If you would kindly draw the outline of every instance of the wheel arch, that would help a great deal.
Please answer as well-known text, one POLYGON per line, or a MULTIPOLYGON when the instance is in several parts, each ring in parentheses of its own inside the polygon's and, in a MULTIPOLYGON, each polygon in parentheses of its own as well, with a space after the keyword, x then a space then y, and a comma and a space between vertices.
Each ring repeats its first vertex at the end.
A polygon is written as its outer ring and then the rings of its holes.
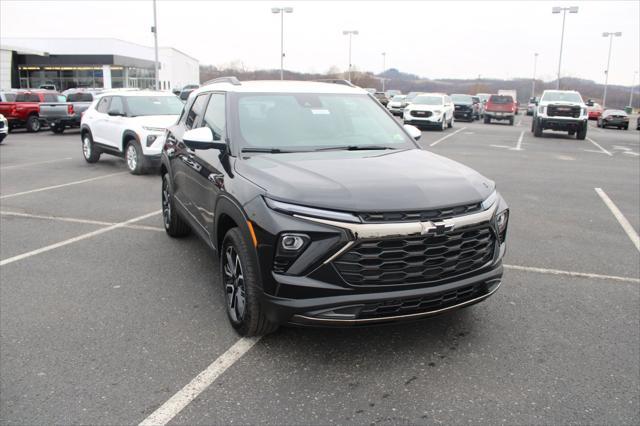
POLYGON ((120 151, 124 153, 126 146, 129 142, 129 141, 133 140, 139 144, 140 144, 140 141, 137 134, 134 131, 130 130, 124 130, 121 142, 120 151))

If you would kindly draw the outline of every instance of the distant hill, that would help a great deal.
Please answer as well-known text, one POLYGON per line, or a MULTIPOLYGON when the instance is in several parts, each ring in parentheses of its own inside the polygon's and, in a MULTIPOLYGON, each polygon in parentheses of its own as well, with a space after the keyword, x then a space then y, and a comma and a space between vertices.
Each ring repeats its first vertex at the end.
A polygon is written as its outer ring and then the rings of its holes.
MULTIPOLYGON (((517 79, 507 80, 483 78, 479 79, 431 79, 404 72, 391 68, 380 74, 374 74, 370 72, 352 72, 352 82, 359 87, 382 89, 381 77, 385 78, 385 88, 399 90, 405 93, 412 91, 421 91, 451 93, 495 93, 501 89, 517 90, 518 100, 521 104, 527 103, 531 93, 531 79, 517 79)), ((233 75, 241 80, 276 80, 280 78, 280 70, 248 70, 236 65, 232 68, 220 68, 210 65, 200 65, 200 81, 204 82, 217 77, 233 75)), ((604 85, 593 81, 570 77, 561 78, 561 88, 579 91, 585 100, 592 99, 600 103, 603 95, 604 85)), ((628 105, 631 86, 609 85, 607 97, 608 106, 614 108, 622 108, 628 105)), ((284 70, 284 78, 290 80, 310 80, 328 78, 346 78, 345 73, 302 73, 284 70)), ((556 81, 548 81, 536 80, 536 95, 540 95, 544 89, 556 89, 556 81)), ((640 108, 640 86, 635 86, 634 108, 640 108)))

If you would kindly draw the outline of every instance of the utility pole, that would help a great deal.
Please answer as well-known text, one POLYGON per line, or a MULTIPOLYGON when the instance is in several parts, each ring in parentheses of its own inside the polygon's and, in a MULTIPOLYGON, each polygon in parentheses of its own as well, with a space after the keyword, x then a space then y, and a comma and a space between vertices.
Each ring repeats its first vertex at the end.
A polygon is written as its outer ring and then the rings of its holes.
POLYGON ((612 47, 612 43, 613 37, 619 37, 623 34, 620 32, 603 32, 602 35, 604 37, 609 37, 609 47, 608 54, 607 67, 605 71, 605 84, 602 104, 603 110, 606 108, 606 103, 608 83, 612 47))
MULTIPOLYGON (((386 70, 386 52, 382 52, 383 62, 382 73, 384 73, 386 70)), ((382 76, 382 91, 385 92, 385 79, 383 74, 382 76)))
POLYGON ((629 105, 630 108, 633 108, 633 99, 635 84, 635 78, 639 71, 635 71, 633 75, 633 78, 630 92, 629 105))
POLYGON ((159 90, 159 73, 158 50, 157 24, 156 0, 153 0, 153 17, 154 23, 152 29, 154 36, 154 40, 155 68, 155 90, 159 90))
POLYGON ((578 9, 577 5, 572 7, 552 7, 552 14, 557 14, 561 12, 563 13, 562 28, 560 46, 559 60, 558 64, 557 81, 557 89, 560 90, 561 66, 562 60, 563 46, 566 12, 568 11, 571 13, 578 13, 578 9))

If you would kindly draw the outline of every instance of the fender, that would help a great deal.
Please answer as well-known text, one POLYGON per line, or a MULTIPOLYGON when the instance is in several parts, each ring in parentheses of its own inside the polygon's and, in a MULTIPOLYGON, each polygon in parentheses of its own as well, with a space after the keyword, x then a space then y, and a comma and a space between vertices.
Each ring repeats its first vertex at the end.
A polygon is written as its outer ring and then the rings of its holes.
POLYGON ((123 133, 121 140, 121 144, 119 148, 120 152, 124 152, 124 145, 125 141, 131 137, 135 139, 138 144, 140 144, 140 141, 137 134, 134 131, 130 130, 125 130, 123 133))
POLYGON ((242 208, 236 201, 227 195, 223 194, 219 196, 215 206, 215 212, 214 229, 209 233, 212 237, 212 243, 216 250, 219 250, 219 244, 224 236, 225 235, 218 235, 218 225, 220 222, 220 216, 225 215, 231 217, 241 230, 245 236, 250 234, 249 228, 247 224, 248 217, 247 217, 242 208))

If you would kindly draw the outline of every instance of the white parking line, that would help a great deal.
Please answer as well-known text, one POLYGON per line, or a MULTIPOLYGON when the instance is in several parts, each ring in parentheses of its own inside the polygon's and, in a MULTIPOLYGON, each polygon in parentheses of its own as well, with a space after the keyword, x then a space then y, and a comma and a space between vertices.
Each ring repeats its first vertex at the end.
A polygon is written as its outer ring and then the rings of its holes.
POLYGON ((64 246, 83 240, 111 231, 120 228, 122 228, 130 224, 158 214, 162 211, 158 210, 138 217, 103 228, 72 238, 28 252, 5 259, 0 261, 0 266, 2 266, 52 250, 64 246))
POLYGON ((504 265, 504 269, 508 269, 556 275, 564 275, 576 277, 587 278, 610 280, 636 283, 640 283, 640 279, 627 277, 606 275, 588 273, 569 271, 552 269, 514 265, 504 265))
POLYGON ((91 178, 52 186, 35 189, 6 195, 0 196, 0 199, 4 199, 35 193, 68 186, 80 184, 110 177, 127 173, 129 172, 117 172, 119 173, 114 173, 91 178))
POLYGON ((434 146, 439 143, 456 134, 466 129, 466 127, 462 127, 454 132, 447 135, 441 138, 430 144, 430 146, 434 146))
POLYGON ((522 150, 521 146, 525 132, 524 129, 520 134, 517 144, 517 146, 513 149, 516 150, 522 150))
POLYGON ((70 160, 73 158, 69 157, 66 157, 68 158, 64 158, 52 160, 36 162, 18 164, 9 166, 1 167, 0 165, 0 170, 4 171, 5 170, 17 168, 26 167, 36 165, 46 164, 64 161, 70 160))
POLYGON ((612 156, 612 153, 608 151, 601 146, 595 141, 592 139, 588 137, 586 139, 598 148, 601 152, 610 156, 612 156))
POLYGON ((622 213, 607 195, 601 188, 594 188, 596 192, 610 210, 632 242, 635 246, 638 251, 640 251, 640 237, 629 222, 622 213))
POLYGON ((261 338, 245 338, 240 339, 223 354, 212 363, 203 371, 144 420, 140 424, 140 426, 161 425, 165 425, 170 421, 205 390, 223 373, 237 361, 258 342, 261 338))
POLYGON ((523 119, 524 118, 520 118, 516 125, 516 126, 520 127, 518 126, 521 126, 523 119))
MULTIPOLYGON (((44 215, 37 215, 18 212, 4 211, 0 211, 0 215, 33 219, 51 220, 58 221, 87 224, 103 226, 109 226, 117 224, 112 222, 97 221, 93 220, 74 218, 44 215)), ((160 227, 147 226, 143 225, 126 225, 125 228, 131 229, 148 230, 164 232, 164 229, 160 227)))

